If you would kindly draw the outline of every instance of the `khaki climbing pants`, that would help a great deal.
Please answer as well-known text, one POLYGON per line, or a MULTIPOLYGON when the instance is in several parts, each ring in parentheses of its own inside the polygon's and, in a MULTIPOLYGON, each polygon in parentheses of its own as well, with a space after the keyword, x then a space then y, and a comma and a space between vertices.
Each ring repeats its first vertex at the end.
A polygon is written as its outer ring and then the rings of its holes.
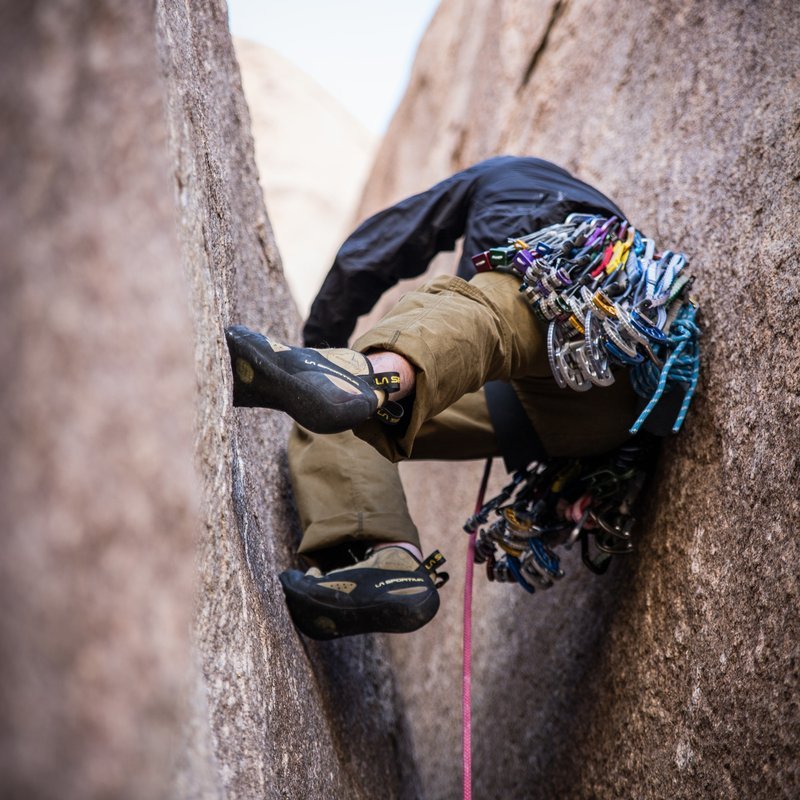
POLYGON ((373 417, 350 434, 316 435, 296 427, 289 442, 289 465, 304 534, 299 552, 308 555, 355 540, 405 541, 419 544, 419 534, 409 515, 395 462, 405 459, 475 460, 499 454, 482 389, 487 380, 510 381, 550 457, 592 455, 616 448, 628 438, 628 429, 636 417, 636 398, 623 371, 612 386, 581 393, 558 387, 550 370, 546 349, 546 330, 517 289, 519 280, 510 275, 491 272, 477 275, 470 281, 443 276, 404 296, 391 312, 353 345, 360 352, 387 350, 403 355, 416 369, 416 386, 409 420, 400 426, 388 426, 373 417))

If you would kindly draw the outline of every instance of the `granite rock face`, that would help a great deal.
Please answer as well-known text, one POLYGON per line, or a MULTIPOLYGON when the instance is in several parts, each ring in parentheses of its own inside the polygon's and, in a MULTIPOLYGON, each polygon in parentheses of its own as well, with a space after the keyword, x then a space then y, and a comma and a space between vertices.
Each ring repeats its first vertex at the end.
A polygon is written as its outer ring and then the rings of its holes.
POLYGON ((286 287, 258 183, 248 116, 222 1, 143 4, 66 0, 6 5, 0 15, 0 97, 3 106, 0 235, 2 244, 0 438, 3 454, 0 502, 5 520, 0 576, 0 796, 12 798, 353 798, 414 796, 417 792, 385 644, 377 637, 319 646, 300 640, 288 618, 275 574, 289 564, 297 529, 283 461, 288 420, 270 412, 233 410, 224 325, 239 321, 295 341, 300 323, 286 287))
MULTIPOLYGON (((792 227, 800 194, 800 17, 794 2, 637 2, 444 0, 420 46, 409 88, 379 152, 362 204, 361 217, 484 157, 504 153, 539 155, 562 164, 615 198, 637 226, 690 255, 704 324, 702 385, 682 433, 666 446, 639 531, 638 552, 602 578, 593 577, 572 553, 562 585, 531 598, 512 587, 488 585, 476 574, 473 762, 476 797, 575 798, 797 797, 800 741, 798 538, 800 458, 800 335, 791 319, 800 297, 799 246, 792 227)), ((459 725, 460 590, 445 587, 443 609, 431 625, 414 636, 393 639, 392 647, 408 709, 426 798, 452 798, 460 791, 459 725)), ((407 464, 403 470, 412 509, 428 546, 440 546, 452 560, 464 561, 460 525, 471 512, 481 468, 407 464), (441 486, 448 486, 448 509, 441 506, 441 486)))
POLYGON ((0 16, 0 145, 3 155, 0 171, 0 249, 2 253, 0 380, 0 506, 3 510, 3 542, 0 563, 0 794, 5 798, 154 798, 166 796, 178 749, 177 729, 186 714, 184 699, 188 675, 196 496, 192 460, 192 411, 194 392, 190 317, 177 246, 153 15, 133 4, 68 2, 5 4, 0 16))
MULTIPOLYGON (((6 5, 0 17, 2 315, 0 405, 4 538, 0 575, 0 794, 12 798, 449 798, 459 795, 459 593, 448 586, 440 616, 413 637, 367 637, 323 645, 300 640, 289 622, 275 575, 289 563, 297 531, 284 462, 287 419, 269 412, 233 409, 223 326, 238 321, 296 341, 300 331, 260 193, 246 110, 222 1, 146 4, 65 1, 6 5), (421 780, 407 748, 412 739, 421 780)), ((421 47, 409 90, 384 144, 361 210, 365 214, 481 158, 500 152, 533 153, 559 161, 616 198, 639 227, 691 254, 705 322, 703 383, 683 433, 666 449, 640 531, 638 553, 599 580, 568 559, 568 577, 553 591, 530 598, 512 587, 477 584, 475 645, 475 796, 536 798, 795 797, 798 793, 798 582, 800 343, 791 315, 800 294, 793 224, 800 179, 798 152, 798 14, 789 0, 640 3, 444 0, 421 47)), ((444 469, 413 464, 407 468, 410 503, 429 545, 442 545, 453 563, 464 549, 459 526, 471 510, 480 465, 444 469)))
POLYGON ((414 789, 413 766, 404 755, 405 740, 386 648, 379 638, 364 638, 324 645, 302 640, 289 620, 276 574, 292 564, 293 545, 299 533, 286 472, 285 449, 290 419, 280 413, 231 407, 230 365, 222 329, 235 323, 273 332, 279 340, 299 340, 299 319, 287 287, 260 190, 247 108, 229 31, 225 2, 210 1, 190 4, 158 3, 158 41, 163 67, 174 189, 180 215, 178 227, 184 271, 189 282, 195 329, 197 394, 196 449, 202 500, 198 563, 200 580, 195 631, 197 673, 194 694, 196 712, 187 728, 188 746, 178 779, 179 797, 310 798, 396 796, 414 789))

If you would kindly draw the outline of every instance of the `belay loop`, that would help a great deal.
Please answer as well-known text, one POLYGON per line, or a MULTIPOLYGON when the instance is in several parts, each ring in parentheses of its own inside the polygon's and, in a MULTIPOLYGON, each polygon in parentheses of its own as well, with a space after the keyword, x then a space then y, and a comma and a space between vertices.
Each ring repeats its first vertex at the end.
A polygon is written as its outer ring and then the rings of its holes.
POLYGON ((643 408, 630 430, 634 438, 613 453, 589 459, 555 459, 536 461, 514 474, 509 484, 470 518, 463 528, 469 533, 476 533, 475 562, 485 563, 489 580, 515 582, 528 592, 550 587, 564 576, 555 547, 568 548, 580 540, 583 563, 596 574, 605 572, 613 555, 632 552, 633 510, 657 451, 658 440, 651 434, 679 431, 695 391, 699 373, 697 303, 687 295, 692 285, 685 255, 667 250, 659 253, 653 240, 645 237, 623 218, 573 213, 564 220, 472 257, 478 271, 497 270, 517 275, 521 279, 520 290, 538 318, 547 324, 547 350, 551 371, 559 387, 582 392, 615 382, 619 368, 628 368, 633 389, 643 399, 643 408))

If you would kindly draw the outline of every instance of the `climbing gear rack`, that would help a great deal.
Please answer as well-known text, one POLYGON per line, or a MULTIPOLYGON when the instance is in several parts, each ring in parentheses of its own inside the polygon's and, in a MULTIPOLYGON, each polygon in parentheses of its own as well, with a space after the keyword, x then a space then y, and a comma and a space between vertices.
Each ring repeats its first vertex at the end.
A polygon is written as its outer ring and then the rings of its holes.
POLYGON ((682 425, 697 384, 699 369, 699 329, 696 321, 697 303, 688 295, 694 279, 686 271, 687 259, 683 254, 667 250, 657 254, 654 240, 645 237, 623 218, 573 213, 565 221, 539 230, 472 257, 478 271, 498 270, 515 274, 521 278, 520 289, 538 318, 547 324, 547 349, 551 370, 558 386, 583 392, 594 386, 608 386, 615 381, 614 367, 629 367, 633 388, 647 403, 630 431, 638 432, 661 399, 673 393, 681 398, 670 429, 676 433, 682 425))
POLYGON ((582 391, 613 384, 621 370, 627 369, 634 390, 642 399, 643 409, 629 430, 634 438, 613 453, 589 459, 541 459, 514 473, 510 483, 465 523, 465 532, 476 535, 475 562, 485 563, 489 580, 515 582, 528 592, 551 587, 565 575, 555 548, 580 544, 583 563, 598 575, 606 571, 613 556, 632 552, 635 505, 657 452, 659 440, 647 431, 650 414, 663 418, 651 430, 664 433, 663 417, 673 434, 681 428, 697 385, 699 366, 697 304, 689 295, 693 279, 688 273, 686 256, 669 250, 657 253, 656 244, 620 217, 572 213, 565 221, 515 239, 472 257, 478 271, 498 270, 520 276, 520 290, 538 318, 547 325, 547 350, 551 371, 559 387, 582 391))
POLYGON ((584 565, 597 574, 605 573, 613 555, 627 554, 633 551, 632 531, 635 523, 635 506, 658 449, 658 438, 647 434, 641 434, 610 455, 588 459, 553 459, 543 462, 533 462, 527 469, 517 471, 501 492, 482 506, 465 524, 464 529, 468 534, 476 534, 475 563, 485 563, 489 580, 517 583, 528 592, 552 587, 564 574, 556 547, 570 549, 579 541, 584 565))

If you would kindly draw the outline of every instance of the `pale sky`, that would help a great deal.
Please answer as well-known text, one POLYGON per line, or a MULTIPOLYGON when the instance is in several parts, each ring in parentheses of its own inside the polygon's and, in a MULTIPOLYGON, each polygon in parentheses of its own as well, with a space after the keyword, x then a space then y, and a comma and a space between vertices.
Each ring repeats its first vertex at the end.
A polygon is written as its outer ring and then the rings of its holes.
POLYGON ((233 35, 248 38, 272 48, 309 74, 367 127, 374 134, 383 134, 405 88, 417 46, 440 0, 228 0, 230 24, 233 35))

